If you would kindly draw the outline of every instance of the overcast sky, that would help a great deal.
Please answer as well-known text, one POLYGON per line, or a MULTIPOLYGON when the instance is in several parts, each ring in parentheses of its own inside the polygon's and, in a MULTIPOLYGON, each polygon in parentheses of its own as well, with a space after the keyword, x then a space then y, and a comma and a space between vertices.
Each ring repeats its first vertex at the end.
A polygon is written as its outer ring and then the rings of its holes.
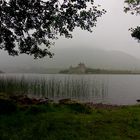
MULTIPOLYGON (((131 37, 130 33, 128 30, 129 28, 138 26, 140 21, 140 16, 136 16, 129 14, 124 13, 123 10, 124 4, 124 0, 95 0, 96 3, 101 5, 101 7, 105 9, 108 12, 100 18, 98 19, 97 26, 96 28, 93 28, 93 33, 91 33, 77 29, 73 32, 73 39, 66 39, 62 37, 57 40, 54 47, 51 49, 53 50, 55 54, 54 58, 59 55, 58 51, 65 51, 66 49, 70 49, 74 51, 76 47, 77 49, 77 55, 80 55, 80 50, 81 48, 86 50, 88 48, 89 51, 93 49, 109 50, 109 51, 113 50, 122 51, 126 53, 130 54, 136 57, 140 58, 140 43, 139 43, 131 37)), ((27 60, 33 60, 33 59, 23 55, 24 56, 16 57, 10 57, 6 54, 8 53, 1 52, 0 55, 0 65, 12 63, 15 64, 15 62, 20 63, 24 63, 23 62, 28 64, 27 60)), ((38 63, 41 61, 43 62, 48 61, 51 63, 51 61, 49 58, 45 58, 45 60, 40 60, 33 63, 38 63)), ((65 54, 64 56, 68 55, 64 53, 66 52, 62 52, 65 54)))
POLYGON ((100 18, 97 23, 97 27, 93 29, 93 33, 92 34, 85 31, 77 30, 75 31, 73 35, 73 39, 66 40, 64 39, 59 39, 56 44, 56 47, 76 47, 74 46, 81 47, 86 47, 86 46, 104 49, 107 50, 117 50, 126 52, 140 58, 140 45, 137 41, 132 38, 130 32, 127 30, 131 27, 135 27, 139 25, 140 20, 140 16, 135 16, 128 13, 129 14, 124 13, 123 10, 124 4, 124 0, 95 0, 96 3, 101 5, 102 7, 103 8, 107 10, 107 13, 100 18), (65 40, 65 44, 64 42, 65 40))

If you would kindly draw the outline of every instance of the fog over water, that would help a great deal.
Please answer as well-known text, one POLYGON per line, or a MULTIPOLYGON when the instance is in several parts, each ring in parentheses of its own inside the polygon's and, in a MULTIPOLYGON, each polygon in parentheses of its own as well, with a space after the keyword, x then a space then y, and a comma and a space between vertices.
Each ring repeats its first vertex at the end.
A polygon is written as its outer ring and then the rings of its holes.
POLYGON ((35 60, 31 57, 26 55, 22 55, 18 57, 14 57, 8 56, 7 52, 0 51, 0 68, 9 71, 14 67, 19 68, 28 68, 32 67, 57 68, 65 68, 71 65, 75 65, 80 62, 83 62, 90 67, 116 69, 116 68, 129 69, 140 69, 140 45, 137 41, 132 38, 130 33, 128 30, 129 28, 139 26, 140 17, 135 15, 127 14, 123 12, 124 0, 110 0, 112 1, 104 0, 95 0, 96 3, 101 5, 101 8, 107 9, 107 13, 98 19, 97 26, 96 28, 93 28, 93 33, 91 33, 77 29, 73 32, 73 39, 66 39, 62 37, 59 38, 51 49, 55 54, 53 59, 46 58, 39 60, 35 60))

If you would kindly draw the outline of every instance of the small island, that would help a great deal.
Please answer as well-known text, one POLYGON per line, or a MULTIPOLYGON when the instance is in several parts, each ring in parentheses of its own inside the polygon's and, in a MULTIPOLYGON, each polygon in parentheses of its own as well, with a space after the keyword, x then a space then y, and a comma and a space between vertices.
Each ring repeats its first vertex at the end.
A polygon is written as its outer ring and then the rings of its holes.
POLYGON ((68 69, 62 70, 58 73, 63 74, 140 74, 140 72, 138 72, 127 70, 110 70, 106 69, 92 68, 87 67, 84 63, 79 63, 76 67, 70 66, 68 69))

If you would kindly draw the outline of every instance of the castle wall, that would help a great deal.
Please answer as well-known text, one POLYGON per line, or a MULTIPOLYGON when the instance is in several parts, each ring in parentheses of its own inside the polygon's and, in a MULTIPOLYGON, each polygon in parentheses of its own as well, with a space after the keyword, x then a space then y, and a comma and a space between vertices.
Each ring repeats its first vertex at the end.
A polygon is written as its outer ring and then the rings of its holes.
POLYGON ((82 73, 85 73, 86 71, 86 66, 82 63, 81 63, 76 67, 70 67, 69 69, 69 73, 80 73, 78 74, 82 73))

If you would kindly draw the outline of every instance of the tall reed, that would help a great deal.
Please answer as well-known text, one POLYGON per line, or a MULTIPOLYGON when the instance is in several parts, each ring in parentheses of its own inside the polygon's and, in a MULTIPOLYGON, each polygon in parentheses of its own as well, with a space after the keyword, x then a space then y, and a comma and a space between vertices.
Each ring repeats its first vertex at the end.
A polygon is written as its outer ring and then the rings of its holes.
POLYGON ((7 77, 1 76, 0 79, 0 93, 4 93, 10 95, 24 94, 38 97, 47 97, 56 100, 64 98, 70 98, 79 100, 84 101, 91 101, 91 100, 99 98, 102 99, 107 97, 107 86, 105 83, 105 82, 92 81, 87 80, 83 79, 77 79, 69 78, 61 79, 51 78, 47 79, 43 78, 33 79, 28 79, 24 77, 19 78, 15 77, 7 77))

